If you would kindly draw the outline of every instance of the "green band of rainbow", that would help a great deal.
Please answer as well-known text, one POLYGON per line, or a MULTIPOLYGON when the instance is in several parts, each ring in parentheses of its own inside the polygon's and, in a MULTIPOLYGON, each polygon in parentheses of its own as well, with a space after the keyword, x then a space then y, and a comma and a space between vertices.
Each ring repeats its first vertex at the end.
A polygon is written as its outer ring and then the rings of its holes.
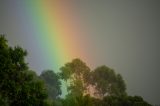
POLYGON ((78 39, 80 39, 80 32, 78 28, 76 30, 76 27, 75 22, 77 25, 75 18, 72 17, 74 17, 74 13, 71 8, 73 8, 63 0, 58 1, 54 0, 26 0, 25 2, 27 13, 28 14, 32 24, 33 24, 33 28, 35 32, 35 34, 37 41, 41 46, 42 50, 46 51, 46 56, 49 57, 48 63, 53 63, 53 65, 54 69, 58 69, 65 63, 69 61, 74 58, 84 56, 83 50, 80 48, 84 48, 78 43, 78 39))

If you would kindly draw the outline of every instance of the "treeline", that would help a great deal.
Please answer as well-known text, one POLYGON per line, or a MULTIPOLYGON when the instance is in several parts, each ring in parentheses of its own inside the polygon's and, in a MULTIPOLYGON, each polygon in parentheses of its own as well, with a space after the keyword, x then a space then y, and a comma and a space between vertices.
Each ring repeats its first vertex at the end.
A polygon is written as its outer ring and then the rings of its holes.
POLYGON ((18 46, 14 47, 10 47, 4 35, 0 35, 0 106, 151 106, 150 104, 143 100, 143 98, 139 96, 129 96, 126 91, 126 86, 124 81, 121 75, 114 72, 114 70, 106 66, 100 66, 93 70, 90 69, 84 62, 79 59, 75 59, 61 67, 59 72, 57 74, 52 70, 45 70, 38 76, 35 72, 30 69, 25 61, 25 57, 27 56, 27 51, 23 50, 22 48, 18 46), (62 93, 61 88, 63 80, 67 88, 67 94, 64 99, 60 97, 62 93))

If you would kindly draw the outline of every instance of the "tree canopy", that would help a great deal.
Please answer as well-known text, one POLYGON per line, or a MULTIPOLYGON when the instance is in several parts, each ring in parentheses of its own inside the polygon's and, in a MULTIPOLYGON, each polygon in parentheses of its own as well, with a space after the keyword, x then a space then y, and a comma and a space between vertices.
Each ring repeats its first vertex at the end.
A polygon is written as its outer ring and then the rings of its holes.
POLYGON ((1 104, 0 105, 18 106, 27 105, 27 106, 32 105, 37 106, 35 105, 44 106, 45 104, 45 100, 47 97, 46 91, 44 85, 40 79, 39 81, 39 79, 35 73, 35 72, 29 70, 28 65, 25 61, 25 57, 27 54, 27 52, 20 47, 17 46, 13 48, 8 46, 7 40, 5 39, 4 35, 1 35, 0 38, 0 102, 1 104))
POLYGON ((52 70, 47 70, 43 71, 40 75, 40 78, 44 81, 46 86, 49 98, 55 99, 59 97, 59 94, 60 96, 62 92, 61 91, 61 83, 59 79, 59 76, 52 70))
POLYGON ((78 59, 75 59, 71 62, 65 64, 65 66, 61 67, 60 70, 61 72, 59 74, 61 78, 62 79, 66 81, 69 81, 69 84, 67 88, 70 94, 71 93, 77 95, 83 95, 85 90, 88 88, 86 88, 87 86, 87 81, 86 81, 90 71, 90 69, 84 62, 77 58, 78 59))
POLYGON ((93 86, 95 87, 96 91, 95 90, 95 95, 100 96, 98 97, 103 98, 105 96, 117 95, 116 96, 124 95, 126 94, 125 89, 126 91, 126 86, 124 80, 123 80, 121 75, 120 74, 116 74, 114 70, 109 68, 110 67, 105 66, 102 66, 98 67, 94 70, 92 71, 90 75, 91 79, 91 81, 90 81, 93 86))
POLYGON ((106 66, 100 66, 92 70, 87 66, 85 62, 77 58, 72 60, 72 61, 67 63, 60 68, 60 72, 56 73, 51 70, 43 70, 39 77, 34 71, 29 69, 28 63, 26 63, 25 58, 27 55, 27 51, 22 48, 18 46, 14 47, 10 47, 4 35, 0 35, 0 106, 58 106, 151 106, 150 104, 143 100, 143 98, 139 96, 129 96, 126 91, 126 86, 122 76, 114 71, 114 70, 106 66), (61 80, 66 81, 68 93, 64 98, 59 97, 62 93, 60 88, 61 86, 61 80))
POLYGON ((126 85, 121 75, 116 73, 114 70, 104 65, 96 68, 97 69, 91 70, 82 60, 78 59, 73 59, 72 62, 69 62, 67 63, 62 67, 59 69, 61 70, 59 74, 61 78, 62 79, 69 82, 68 85, 68 95, 66 95, 66 98, 62 100, 62 102, 63 106, 110 106, 136 106, 140 104, 144 104, 148 106, 150 106, 150 104, 149 104, 143 100, 140 96, 136 96, 132 97, 133 96, 128 96, 126 92, 126 85), (91 94, 92 92, 93 94, 93 95, 91 94))

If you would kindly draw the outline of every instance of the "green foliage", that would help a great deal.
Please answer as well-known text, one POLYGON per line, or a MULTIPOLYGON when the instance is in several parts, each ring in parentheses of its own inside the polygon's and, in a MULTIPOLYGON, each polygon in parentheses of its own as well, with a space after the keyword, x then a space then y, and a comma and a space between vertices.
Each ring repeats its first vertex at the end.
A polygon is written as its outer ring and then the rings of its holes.
POLYGON ((102 98, 107 95, 108 96, 114 95, 121 96, 119 95, 124 95, 126 94, 125 89, 126 91, 126 87, 124 81, 121 76, 120 74, 117 74, 114 72, 115 71, 105 66, 102 66, 95 69, 95 70, 91 72, 90 76, 91 80, 90 78, 90 83, 96 87, 96 94, 97 92, 99 97, 100 96, 102 98))
POLYGON ((64 100, 62 100, 62 105, 65 106, 94 106, 92 100, 94 99, 88 95, 85 96, 81 95, 76 96, 71 94, 69 94, 69 96, 68 94, 64 100))
POLYGON ((59 76, 55 73, 53 72, 55 71, 50 70, 46 70, 42 72, 40 76, 41 79, 45 82, 45 86, 46 86, 48 92, 48 96, 52 99, 54 99, 58 98, 59 94, 60 96, 62 92, 61 93, 61 89, 60 86, 61 88, 61 83, 59 79, 59 76))
POLYGON ((73 61, 66 64, 64 65, 66 66, 61 67, 60 70, 61 72, 59 74, 61 78, 62 79, 66 81, 69 81, 68 90, 69 93, 73 93, 75 95, 82 95, 86 89, 87 85, 87 77, 89 74, 90 70, 88 66, 83 62, 79 59, 74 59, 73 61))
POLYGON ((133 96, 135 97, 129 96, 107 96, 106 98, 105 96, 102 102, 103 106, 152 106, 149 104, 145 101, 144 101, 142 97, 138 96, 133 96))
POLYGON ((51 70, 47 70, 43 71, 39 77, 38 77, 34 71, 29 70, 28 64, 24 61, 27 54, 27 52, 20 47, 9 47, 4 35, 1 35, 0 38, 0 106, 58 106, 152 106, 145 101, 144 101, 142 97, 138 96, 127 96, 126 90, 126 86, 122 77, 120 74, 117 74, 111 69, 106 66, 99 67, 92 71, 90 69, 86 64, 79 59, 74 59, 73 61, 66 64, 60 69, 60 73, 56 74, 51 70), (67 83, 68 95, 63 99, 58 97, 61 95, 61 88, 60 90, 61 84, 60 79, 65 80, 67 83), (87 92, 89 86, 95 87, 95 91, 91 91, 98 93, 98 96, 90 96, 89 92, 87 92), (46 97, 48 92, 49 98, 46 97))
POLYGON ((1 36, 0 37, 0 104, 6 106, 23 106, 21 105, 30 106, 32 105, 37 106, 44 106, 45 104, 45 100, 47 97, 46 91, 44 87, 44 85, 42 81, 38 79, 37 75, 32 71, 28 71, 28 67, 26 62, 25 61, 25 57, 27 54, 27 52, 21 48, 19 47, 15 47, 13 48, 8 46, 7 41, 3 35, 1 36))
POLYGON ((69 93, 66 97, 66 98, 61 101, 63 106, 137 106, 137 105, 141 106, 138 104, 150 106, 147 102, 144 101, 141 97, 135 96, 136 97, 127 96, 126 90, 126 86, 124 81, 121 75, 120 74, 116 74, 114 70, 106 66, 101 66, 92 71, 90 71, 89 67, 83 62, 79 59, 75 59, 71 62, 66 64, 61 68, 61 72, 59 74, 63 80, 68 81, 69 81, 68 89, 69 93), (86 95, 87 88, 90 84, 93 87, 95 87, 95 90, 91 92, 95 92, 97 94, 92 97, 90 95, 86 95))
POLYGON ((97 99, 92 97, 88 95, 84 96, 79 96, 69 95, 64 99, 62 101, 62 106, 151 106, 150 104, 143 100, 143 98, 139 96, 132 96, 134 97, 125 95, 121 96, 106 96, 102 99, 97 99))

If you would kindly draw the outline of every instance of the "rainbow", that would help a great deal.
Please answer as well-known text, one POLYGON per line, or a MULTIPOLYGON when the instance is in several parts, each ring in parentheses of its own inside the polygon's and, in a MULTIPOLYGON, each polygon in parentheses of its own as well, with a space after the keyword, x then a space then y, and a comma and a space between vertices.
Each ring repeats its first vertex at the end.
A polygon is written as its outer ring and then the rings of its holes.
POLYGON ((25 0, 25 5, 26 13, 35 32, 35 33, 34 37, 37 39, 37 43, 42 46, 40 46, 42 50, 46 51, 45 54, 48 58, 49 59, 45 62, 53 63, 53 67, 56 72, 58 71, 60 67, 64 65, 66 62, 70 61, 74 58, 80 58, 85 61, 87 57, 85 51, 80 43, 84 43, 79 41, 80 38, 81 40, 81 34, 85 34, 85 31, 81 31, 81 26, 79 22, 78 17, 76 17, 76 13, 73 11, 72 6, 67 0, 25 0))

